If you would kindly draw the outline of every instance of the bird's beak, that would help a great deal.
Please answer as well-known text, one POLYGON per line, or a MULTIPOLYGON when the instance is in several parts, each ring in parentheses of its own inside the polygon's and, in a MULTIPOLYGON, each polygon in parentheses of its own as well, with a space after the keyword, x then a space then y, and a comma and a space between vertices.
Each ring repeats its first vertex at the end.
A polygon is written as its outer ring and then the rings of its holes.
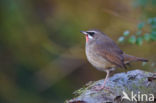
POLYGON ((88 33, 84 31, 80 31, 82 34, 87 35, 88 33))

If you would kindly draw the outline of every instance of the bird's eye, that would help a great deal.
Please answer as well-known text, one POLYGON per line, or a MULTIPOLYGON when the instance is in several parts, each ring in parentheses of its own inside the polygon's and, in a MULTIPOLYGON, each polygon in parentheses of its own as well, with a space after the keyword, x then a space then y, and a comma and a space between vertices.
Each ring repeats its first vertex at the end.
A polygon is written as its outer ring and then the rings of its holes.
POLYGON ((90 36, 94 36, 95 32, 87 32, 90 36))

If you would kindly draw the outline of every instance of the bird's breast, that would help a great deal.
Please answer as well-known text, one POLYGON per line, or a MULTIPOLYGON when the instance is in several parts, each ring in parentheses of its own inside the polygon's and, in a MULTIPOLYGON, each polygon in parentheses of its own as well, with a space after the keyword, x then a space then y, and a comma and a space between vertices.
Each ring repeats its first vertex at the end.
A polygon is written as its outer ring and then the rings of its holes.
POLYGON ((108 60, 101 56, 97 54, 97 53, 93 48, 92 46, 88 47, 86 49, 86 55, 89 62, 95 67, 97 67, 95 68, 101 71, 103 71, 107 69, 115 67, 115 65, 114 65, 108 61, 108 60))

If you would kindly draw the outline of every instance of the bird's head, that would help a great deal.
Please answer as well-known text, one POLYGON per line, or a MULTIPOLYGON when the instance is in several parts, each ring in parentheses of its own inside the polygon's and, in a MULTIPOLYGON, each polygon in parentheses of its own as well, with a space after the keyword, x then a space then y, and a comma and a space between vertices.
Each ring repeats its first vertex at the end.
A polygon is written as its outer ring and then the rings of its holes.
POLYGON ((95 40, 101 37, 102 36, 99 36, 103 34, 99 31, 97 30, 89 30, 87 31, 81 31, 81 33, 83 33, 86 37, 86 42, 95 40))

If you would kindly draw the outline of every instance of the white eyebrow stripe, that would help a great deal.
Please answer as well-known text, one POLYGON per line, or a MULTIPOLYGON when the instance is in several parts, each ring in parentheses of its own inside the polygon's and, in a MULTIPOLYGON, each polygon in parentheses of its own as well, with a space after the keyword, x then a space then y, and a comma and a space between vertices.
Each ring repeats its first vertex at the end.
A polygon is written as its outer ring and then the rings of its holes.
POLYGON ((87 32, 91 32, 98 33, 96 31, 92 30, 91 31, 87 31, 87 32))
POLYGON ((88 36, 89 39, 93 39, 93 37, 89 35, 88 36))

